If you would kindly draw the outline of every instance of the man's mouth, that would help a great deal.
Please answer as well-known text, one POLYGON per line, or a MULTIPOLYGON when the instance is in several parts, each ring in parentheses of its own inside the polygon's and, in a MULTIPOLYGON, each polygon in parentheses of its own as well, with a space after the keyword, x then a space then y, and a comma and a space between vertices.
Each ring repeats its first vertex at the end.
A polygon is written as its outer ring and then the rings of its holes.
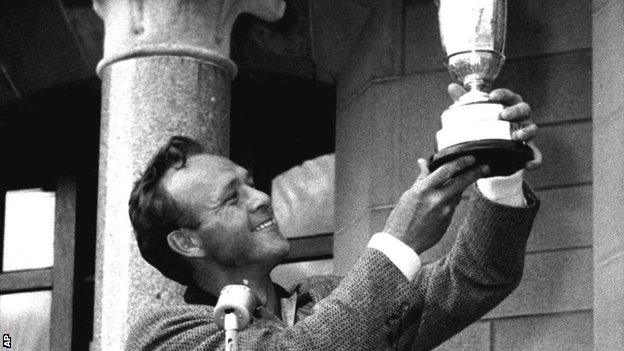
POLYGON ((277 226, 277 224, 274 219, 275 218, 270 218, 270 219, 262 223, 255 227, 250 231, 255 232, 271 227, 272 226, 277 226))

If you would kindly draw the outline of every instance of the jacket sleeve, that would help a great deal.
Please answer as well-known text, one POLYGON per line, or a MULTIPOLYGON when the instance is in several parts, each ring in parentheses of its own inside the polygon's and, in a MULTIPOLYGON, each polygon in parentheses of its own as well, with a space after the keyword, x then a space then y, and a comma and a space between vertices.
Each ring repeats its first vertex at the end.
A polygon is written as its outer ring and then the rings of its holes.
POLYGON ((497 305, 519 285, 523 272, 526 243, 532 227, 533 221, 539 207, 539 201, 525 184, 524 188, 527 206, 522 208, 510 207, 492 202, 483 197, 475 187, 470 197, 468 213, 460 227, 456 241, 450 252, 446 257, 422 267, 417 278, 414 282, 421 302, 414 305, 402 321, 401 330, 394 344, 401 350, 430 350, 437 346, 483 316, 497 305))
MULTIPOLYGON (((263 318, 255 319, 250 326, 239 334, 240 350, 276 350, 291 351, 348 350, 352 351, 377 350, 380 346, 388 343, 390 337, 399 327, 401 319, 409 307, 418 301, 417 291, 392 262, 383 254, 373 249, 367 249, 352 269, 332 292, 314 307, 315 313, 291 327, 279 326, 279 323, 268 323, 263 318)), ((187 305, 164 309, 146 315, 131 328, 127 340, 127 350, 224 350, 224 332, 218 329, 212 319, 212 310, 211 306, 187 305)))
MULTIPOLYGON (((537 199, 528 192, 529 208, 518 209, 497 205, 478 195, 471 200, 472 208, 459 232, 457 241, 448 257, 422 268, 415 282, 409 282, 396 266, 382 253, 373 249, 367 249, 336 289, 314 307, 315 313, 292 327, 277 327, 278 323, 268 323, 256 318, 249 328, 239 333, 240 349, 266 351, 378 350, 387 345, 405 349, 423 350, 435 347, 486 313, 510 293, 519 282, 523 267, 524 249, 538 204, 537 199)), ((224 332, 218 329, 212 319, 212 308, 208 306, 180 306, 145 315, 131 330, 127 340, 127 350, 224 350, 224 332)))

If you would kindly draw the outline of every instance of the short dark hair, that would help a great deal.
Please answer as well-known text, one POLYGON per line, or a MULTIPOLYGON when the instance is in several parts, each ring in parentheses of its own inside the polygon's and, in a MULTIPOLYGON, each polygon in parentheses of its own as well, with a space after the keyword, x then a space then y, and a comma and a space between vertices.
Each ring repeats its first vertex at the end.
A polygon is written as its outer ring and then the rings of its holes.
POLYGON ((193 282, 192 277, 192 269, 183 257, 173 251, 167 243, 167 237, 171 232, 181 228, 197 228, 199 224, 193 215, 187 210, 182 208, 162 186, 161 181, 167 171, 172 168, 179 169, 184 167, 188 157, 199 154, 204 153, 203 147, 196 141, 190 138, 182 136, 173 136, 156 154, 150 161, 145 171, 135 183, 129 199, 129 214, 141 255, 150 264, 156 268, 165 276, 183 285, 189 285, 193 282))

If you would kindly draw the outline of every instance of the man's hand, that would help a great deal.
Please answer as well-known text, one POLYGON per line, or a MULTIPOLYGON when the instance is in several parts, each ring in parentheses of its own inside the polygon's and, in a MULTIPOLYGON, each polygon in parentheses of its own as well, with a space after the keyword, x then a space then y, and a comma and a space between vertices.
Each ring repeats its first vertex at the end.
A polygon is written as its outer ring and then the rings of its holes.
POLYGON ((421 253, 436 244, 442 237, 450 224, 455 208, 460 201, 462 193, 467 187, 478 179, 489 174, 489 166, 482 166, 478 168, 471 168, 475 161, 473 156, 465 156, 443 165, 430 174, 424 159, 418 160, 420 175, 412 187, 403 194, 387 220, 384 232, 391 234, 411 247, 417 254, 421 253))
MULTIPOLYGON (((539 167, 542 162, 542 155, 539 149, 534 145, 533 140, 536 136, 538 132, 538 126, 530 119, 531 110, 530 106, 524 102, 521 96, 508 89, 497 89, 490 92, 489 97, 490 101, 497 102, 507 107, 500 113, 500 119, 517 123, 521 128, 512 133, 512 139, 525 142, 534 151, 534 159, 528 162, 525 168, 529 170, 533 170, 539 167)), ((453 83, 449 85, 448 92, 451 98, 456 101, 467 92, 460 84, 453 83)))

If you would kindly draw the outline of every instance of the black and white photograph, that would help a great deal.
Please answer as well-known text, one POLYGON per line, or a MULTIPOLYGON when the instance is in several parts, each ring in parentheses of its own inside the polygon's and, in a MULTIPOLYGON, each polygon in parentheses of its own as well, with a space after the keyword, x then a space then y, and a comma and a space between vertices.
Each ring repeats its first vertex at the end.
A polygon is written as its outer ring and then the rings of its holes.
POLYGON ((0 149, 4 154, 0 176, 0 329, 3 350, 38 351, 624 351, 624 1, 615 0, 0 0, 0 149))

